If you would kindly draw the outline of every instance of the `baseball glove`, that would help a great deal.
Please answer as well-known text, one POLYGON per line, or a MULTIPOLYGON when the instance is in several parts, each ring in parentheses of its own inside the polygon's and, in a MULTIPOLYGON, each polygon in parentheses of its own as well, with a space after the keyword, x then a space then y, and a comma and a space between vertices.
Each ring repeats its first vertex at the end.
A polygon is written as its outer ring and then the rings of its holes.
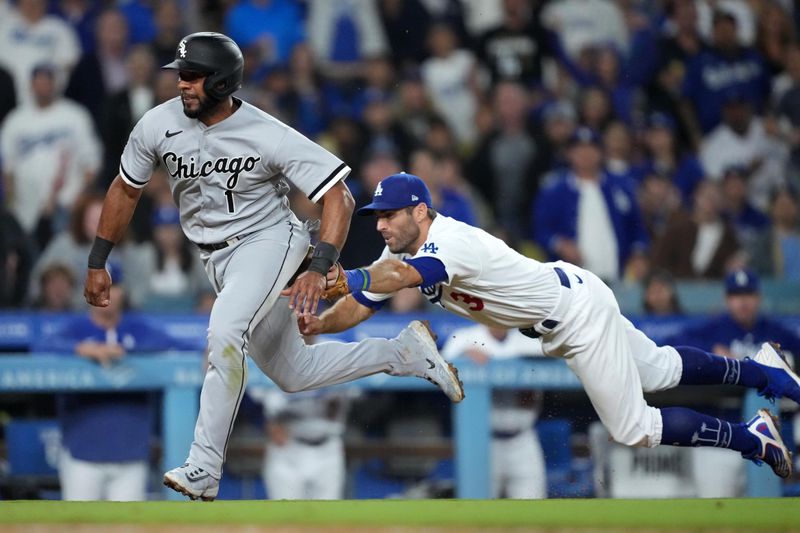
POLYGON ((329 303, 334 301, 350 292, 348 286, 347 280, 343 268, 339 262, 337 262, 328 273, 326 280, 326 290, 322 293, 322 298, 329 303))

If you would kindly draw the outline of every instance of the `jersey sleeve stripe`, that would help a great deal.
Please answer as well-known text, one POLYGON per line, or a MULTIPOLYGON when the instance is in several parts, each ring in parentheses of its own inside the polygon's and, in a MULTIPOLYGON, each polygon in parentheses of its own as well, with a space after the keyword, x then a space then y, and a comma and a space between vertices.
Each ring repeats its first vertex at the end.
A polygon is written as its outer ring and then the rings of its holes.
POLYGON ((342 163, 324 180, 319 185, 308 197, 311 201, 315 203, 334 185, 345 177, 351 170, 347 164, 342 163))
POLYGON ((140 188, 144 187, 147 183, 146 181, 142 182, 135 179, 130 176, 121 164, 119 169, 120 175, 126 183, 135 188, 140 188))

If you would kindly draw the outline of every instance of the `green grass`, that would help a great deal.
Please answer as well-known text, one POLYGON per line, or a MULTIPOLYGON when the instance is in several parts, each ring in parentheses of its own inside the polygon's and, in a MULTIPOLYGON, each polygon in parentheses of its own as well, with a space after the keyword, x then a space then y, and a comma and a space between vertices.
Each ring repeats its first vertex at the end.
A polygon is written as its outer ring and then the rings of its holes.
POLYGON ((312 525, 429 526, 523 526, 547 528, 582 527, 624 529, 659 529, 706 530, 739 529, 746 531, 800 531, 800 498, 775 499, 679 500, 568 500, 517 501, 503 500, 392 500, 319 502, 221 501, 210 503, 188 502, 147 502, 139 503, 24 501, 0 502, 0 524, 24 523, 97 524, 212 524, 312 525))

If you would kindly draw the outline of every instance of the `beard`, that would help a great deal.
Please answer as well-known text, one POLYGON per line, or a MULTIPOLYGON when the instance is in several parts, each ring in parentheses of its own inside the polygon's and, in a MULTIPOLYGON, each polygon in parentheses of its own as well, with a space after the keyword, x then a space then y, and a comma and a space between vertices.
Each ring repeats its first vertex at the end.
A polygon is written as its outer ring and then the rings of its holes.
POLYGON ((406 227, 396 236, 394 245, 388 246, 391 253, 411 253, 411 250, 407 249, 419 238, 420 232, 419 227, 412 223, 406 227))
POLYGON ((207 96, 197 96, 198 106, 194 110, 187 108, 186 103, 182 101, 184 114, 189 118, 194 119, 202 118, 211 114, 215 109, 219 105, 220 101, 210 98, 207 96))

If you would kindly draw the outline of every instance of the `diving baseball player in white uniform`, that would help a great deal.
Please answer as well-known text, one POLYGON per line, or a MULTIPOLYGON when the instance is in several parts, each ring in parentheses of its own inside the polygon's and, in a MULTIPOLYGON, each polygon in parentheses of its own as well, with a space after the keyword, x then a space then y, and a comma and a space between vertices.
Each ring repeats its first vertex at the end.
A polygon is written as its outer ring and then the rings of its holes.
POLYGON ((290 392, 320 388, 381 372, 422 377, 438 385, 455 402, 464 396, 454 368, 441 358, 428 328, 416 320, 395 339, 368 339, 358 343, 327 343, 305 346, 288 305, 275 305, 279 295, 301 265, 307 253, 311 235, 289 209, 287 179, 323 207, 319 241, 306 271, 297 277, 289 293, 297 314, 314 313, 327 276, 345 240, 354 202, 343 180, 351 170, 344 162, 274 118, 231 95, 241 86, 243 59, 237 44, 223 34, 204 32, 186 36, 177 48, 175 61, 163 67, 177 70, 180 95, 148 111, 134 128, 122 156, 119 173, 107 193, 95 241, 91 250, 84 296, 95 306, 108 306, 110 278, 104 266, 111 249, 121 237, 155 165, 164 164, 186 236, 197 245, 217 297, 210 316, 208 333, 209 365, 203 384, 194 441, 185 464, 165 473, 164 484, 194 499, 212 500, 217 496, 227 444, 246 384, 247 354, 281 389, 290 392))
POLYGON ((612 292, 594 273, 565 262, 542 263, 520 255, 498 239, 481 230, 436 213, 432 208, 428 189, 419 177, 401 173, 384 178, 375 189, 372 203, 358 210, 359 215, 374 215, 387 247, 378 261, 367 267, 327 275, 333 284, 326 296, 347 295, 318 317, 306 315, 298 317, 301 333, 312 334, 341 331, 367 319, 393 292, 406 287, 418 287, 429 300, 447 310, 491 327, 516 328, 533 338, 541 338, 544 354, 563 358, 580 379, 600 419, 617 442, 632 446, 711 446, 732 449, 757 463, 766 462, 780 478, 791 475, 791 456, 783 442, 770 412, 763 408, 747 424, 726 421, 680 407, 658 409, 647 405, 642 391, 658 391, 684 384, 728 384, 754 388, 766 398, 789 397, 800 404, 800 381, 773 346, 765 343, 753 359, 738 361, 710 354, 692 347, 658 346, 623 317, 612 292))

